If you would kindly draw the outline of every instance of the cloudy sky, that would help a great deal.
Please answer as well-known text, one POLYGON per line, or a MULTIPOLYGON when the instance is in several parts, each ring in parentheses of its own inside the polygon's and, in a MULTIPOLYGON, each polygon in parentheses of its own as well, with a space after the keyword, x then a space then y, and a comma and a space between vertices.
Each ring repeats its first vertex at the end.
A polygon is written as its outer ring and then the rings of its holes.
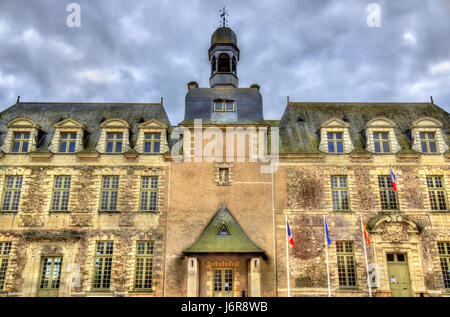
POLYGON ((162 96, 172 124, 177 124, 184 117, 184 99, 188 81, 195 80, 203 87, 209 87, 209 66, 207 52, 212 32, 219 26, 219 10, 225 5, 230 12, 229 25, 237 34, 241 57, 238 67, 241 88, 256 83, 261 84, 266 119, 279 119, 286 104, 286 96, 290 96, 291 101, 429 101, 432 94, 435 103, 450 112, 450 0, 395 0, 377 1, 381 8, 381 28, 367 27, 367 5, 375 1, 355 0, 250 0, 242 1, 220 0, 116 0, 112 1, 88 0, 75 1, 81 6, 81 28, 68 28, 66 7, 72 1, 54 0, 0 0, 0 110, 4 109, 14 104, 18 95, 25 101, 158 102, 162 96))

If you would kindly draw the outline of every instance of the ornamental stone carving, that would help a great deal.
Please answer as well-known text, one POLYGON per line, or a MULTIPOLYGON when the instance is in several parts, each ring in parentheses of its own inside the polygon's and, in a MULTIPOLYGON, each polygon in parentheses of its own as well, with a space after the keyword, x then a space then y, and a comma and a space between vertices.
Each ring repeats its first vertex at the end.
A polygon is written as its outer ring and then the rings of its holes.
POLYGON ((368 228, 371 233, 379 234, 382 240, 391 242, 393 244, 401 244, 402 242, 409 241, 411 234, 418 234, 422 231, 421 227, 412 220, 405 216, 398 216, 382 216, 371 220, 368 228))

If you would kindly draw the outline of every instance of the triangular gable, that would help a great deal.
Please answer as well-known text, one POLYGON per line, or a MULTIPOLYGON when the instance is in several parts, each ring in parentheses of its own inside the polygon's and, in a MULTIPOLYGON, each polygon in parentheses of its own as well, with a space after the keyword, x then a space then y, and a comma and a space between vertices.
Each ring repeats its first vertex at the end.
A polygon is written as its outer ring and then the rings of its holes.
POLYGON ((54 124, 54 128, 79 128, 86 129, 86 126, 76 121, 69 118, 67 118, 54 124))
POLYGON ((322 123, 320 127, 328 127, 330 128, 335 127, 348 128, 349 126, 350 125, 346 122, 340 119, 336 118, 333 118, 326 121, 327 122, 322 123))
POLYGON ((156 119, 152 119, 150 120, 140 124, 139 125, 138 127, 141 129, 148 128, 157 128, 166 129, 169 127, 156 119))
POLYGON ((260 248, 248 237, 244 231, 224 205, 216 214, 211 221, 206 227, 197 240, 188 248, 183 253, 264 253, 264 251, 260 248), (224 226, 228 234, 220 234, 224 226))

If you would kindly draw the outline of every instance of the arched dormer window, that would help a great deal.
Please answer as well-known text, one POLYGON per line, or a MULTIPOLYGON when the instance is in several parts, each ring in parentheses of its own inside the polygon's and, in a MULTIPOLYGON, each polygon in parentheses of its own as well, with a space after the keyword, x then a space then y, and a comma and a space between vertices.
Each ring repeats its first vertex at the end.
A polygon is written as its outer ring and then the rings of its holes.
POLYGON ((446 142, 442 133, 442 123, 434 118, 426 117, 415 121, 412 125, 411 130, 412 137, 413 141, 412 148, 419 152, 430 154, 440 154, 445 152, 448 150, 448 146, 446 142))
POLYGON ((86 129, 86 126, 80 123, 69 118, 67 118, 59 122, 54 125, 55 130, 53 138, 49 148, 53 153, 76 153, 83 150, 83 134, 86 129))
POLYGON ((349 124, 337 118, 333 118, 323 123, 320 127, 320 139, 319 150, 327 153, 334 154, 340 154, 349 153, 353 151, 354 147, 351 141, 348 129, 349 129, 349 124))
POLYGON ((37 138, 39 127, 32 120, 23 117, 19 117, 11 121, 7 124, 8 129, 8 133, 2 146, 3 152, 8 153, 27 153, 35 150, 37 146, 37 138))
POLYGON ((101 153, 111 154, 127 152, 130 148, 129 136, 130 126, 126 121, 116 118, 106 120, 106 121, 101 124, 102 131, 97 145, 95 149, 101 153))
POLYGON ((367 140, 366 149, 370 152, 378 154, 397 153, 401 148, 396 137, 395 132, 395 123, 389 119, 385 118, 375 118, 370 120, 365 127, 366 138, 367 140))
POLYGON ((220 53, 218 59, 218 72, 224 72, 229 73, 230 71, 230 59, 229 55, 225 53, 220 53))

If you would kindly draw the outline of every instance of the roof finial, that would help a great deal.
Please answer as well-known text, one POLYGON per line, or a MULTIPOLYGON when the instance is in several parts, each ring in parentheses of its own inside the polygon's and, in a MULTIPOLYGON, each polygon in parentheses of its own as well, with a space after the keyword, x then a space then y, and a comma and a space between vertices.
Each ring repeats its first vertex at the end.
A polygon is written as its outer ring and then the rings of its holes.
POLYGON ((18 96, 17 99, 16 103, 19 103, 20 101, 20 96, 18 96))
POLYGON ((163 97, 161 97, 161 105, 163 105, 163 97))
POLYGON ((291 103, 290 102, 290 99, 288 95, 287 97, 287 104, 291 103))
POLYGON ((430 96, 431 101, 432 105, 433 103, 434 105, 433 96, 430 96))
POLYGON ((220 13, 221 20, 222 26, 222 27, 226 27, 228 23, 228 20, 226 18, 229 14, 225 7, 224 6, 222 10, 220 10, 221 15, 220 13))

